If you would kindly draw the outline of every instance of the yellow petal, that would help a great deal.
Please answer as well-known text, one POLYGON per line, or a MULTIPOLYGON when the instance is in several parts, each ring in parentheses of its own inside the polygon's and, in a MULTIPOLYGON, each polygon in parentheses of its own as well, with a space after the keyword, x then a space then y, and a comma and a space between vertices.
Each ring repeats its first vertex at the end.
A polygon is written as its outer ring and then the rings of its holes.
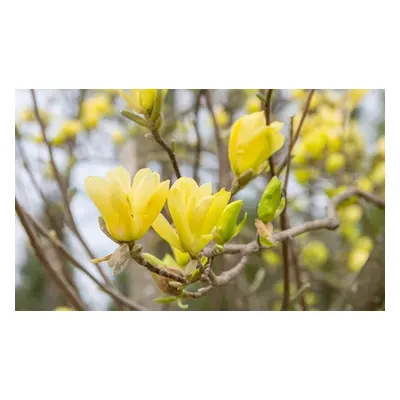
POLYGON ((129 241, 136 240, 134 222, 130 212, 129 203, 118 182, 114 181, 110 182, 99 177, 88 177, 85 181, 85 187, 90 197, 95 204, 106 223, 107 229, 112 237, 119 241, 129 241))
POLYGON ((202 232, 202 224, 208 212, 213 201, 213 196, 207 196, 202 198, 188 214, 189 222, 191 230, 194 234, 196 236, 202 232))
POLYGON ((149 168, 145 168, 138 171, 135 176, 133 180, 131 192, 132 201, 133 209, 136 216, 144 212, 144 209, 146 205, 154 191, 157 187, 160 181, 159 173, 152 172, 149 168))
POLYGON ((188 179, 186 178, 180 178, 173 186, 170 191, 168 198, 168 207, 180 239, 184 251, 190 252, 190 248, 194 240, 192 233, 190 229, 188 217, 188 206, 187 202, 190 198, 190 191, 183 181, 183 185, 177 185, 177 182, 181 179, 188 179))
POLYGON ((153 228, 161 238, 168 242, 171 246, 180 250, 183 251, 180 242, 177 232, 174 230, 166 219, 161 213, 156 218, 152 224, 153 228))
POLYGON ((147 231, 156 218, 160 213, 165 204, 168 195, 169 187, 169 179, 160 184, 156 190, 152 194, 150 198, 145 207, 144 213, 141 217, 141 229, 147 232, 147 231))
POLYGON ((213 239, 213 235, 211 234, 208 234, 204 235, 200 236, 202 237, 196 238, 196 240, 192 247, 191 253, 194 255, 196 255, 200 253, 209 242, 213 239))
POLYGON ((212 196, 213 200, 202 225, 202 234, 209 234, 217 222, 224 209, 228 203, 232 194, 224 189, 222 189, 212 196))
POLYGON ((128 193, 130 192, 131 184, 131 178, 130 174, 124 167, 120 166, 118 166, 110 171, 106 174, 106 178, 109 182, 114 181, 118 182, 121 186, 122 189, 124 193, 128 193))

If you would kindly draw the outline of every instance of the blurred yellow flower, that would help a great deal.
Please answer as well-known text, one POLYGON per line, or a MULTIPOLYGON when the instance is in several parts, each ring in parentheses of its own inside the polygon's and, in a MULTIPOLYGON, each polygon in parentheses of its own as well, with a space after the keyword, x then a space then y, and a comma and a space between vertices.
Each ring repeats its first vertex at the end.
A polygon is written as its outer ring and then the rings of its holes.
POLYGON ((225 127, 229 122, 229 115, 221 105, 220 107, 216 107, 215 113, 215 117, 218 124, 221 128, 225 127))
POLYGON ((325 162, 325 168, 328 173, 333 174, 334 174, 340 170, 344 167, 346 161, 345 156, 341 153, 333 153, 328 155, 325 162))
POLYGON ((96 128, 99 122, 100 117, 98 112, 94 110, 90 110, 83 113, 82 118, 81 117, 82 124, 85 129, 90 130, 96 128))
POLYGON ((384 183, 385 181, 385 163, 384 161, 380 161, 382 162, 377 163, 374 168, 370 176, 372 181, 377 185, 380 185, 384 183))
POLYGON ((361 177, 358 181, 357 184, 358 188, 365 191, 370 192, 373 190, 373 184, 371 180, 369 178, 365 177, 361 177))
POLYGON ((106 223, 107 229, 111 236, 118 241, 125 242, 134 241, 143 237, 161 211, 164 205, 168 194, 169 180, 164 181, 160 183, 160 177, 157 172, 153 172, 147 168, 142 169, 137 172, 131 185, 131 177, 128 171, 124 168, 120 166, 108 172, 105 179, 93 176, 86 178, 85 183, 85 188, 91 199, 95 204, 106 223))
POLYGON ((357 272, 364 266, 368 259, 373 247, 373 241, 368 237, 364 236, 360 237, 354 245, 348 257, 348 268, 353 272, 357 272))
POLYGON ((119 130, 114 130, 111 134, 112 139, 113 143, 119 145, 124 143, 125 142, 125 138, 121 131, 119 130))
POLYGON ((281 131, 284 123, 276 121, 267 126, 266 125, 264 112, 257 112, 255 113, 246 115, 240 118, 233 124, 229 141, 229 157, 232 169, 235 175, 239 176, 248 170, 252 170, 256 172, 260 169, 269 157, 270 157, 282 147, 285 139, 281 131))
POLYGON ((319 268, 325 265, 328 260, 329 255, 329 251, 325 244, 320 241, 315 240, 307 243, 303 248, 301 255, 302 263, 307 267, 311 269, 319 268))
POLYGON ((58 306, 60 307, 56 307, 53 311, 73 311, 73 309, 67 306, 58 306))
POLYGON ((168 197, 168 208, 172 218, 175 228, 173 228, 162 214, 159 214, 152 225, 155 231, 174 248, 183 252, 187 252, 193 255, 198 255, 201 251, 213 238, 213 230, 230 199, 231 193, 223 189, 212 195, 212 188, 210 182, 199 187, 192 178, 182 177, 177 180, 171 188, 168 197))
POLYGON ((65 137, 66 138, 73 138, 82 130, 82 126, 80 121, 78 120, 66 120, 62 125, 59 133, 60 135, 65 137))
POLYGON ((256 97, 252 97, 248 98, 245 105, 246 111, 249 114, 256 112, 261 111, 261 104, 260 100, 256 97))
POLYGON ((262 257, 266 262, 269 265, 267 266, 271 266, 275 267, 281 264, 281 257, 279 254, 272 250, 267 250, 262 252, 262 257))

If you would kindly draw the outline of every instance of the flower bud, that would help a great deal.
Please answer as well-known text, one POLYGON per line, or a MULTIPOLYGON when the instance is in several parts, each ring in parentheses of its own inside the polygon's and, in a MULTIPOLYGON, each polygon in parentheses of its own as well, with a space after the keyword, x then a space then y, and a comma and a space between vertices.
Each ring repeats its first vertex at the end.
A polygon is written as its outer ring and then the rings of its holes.
POLYGON ((214 233, 213 233, 215 242, 220 245, 222 245, 227 242, 234 238, 242 229, 247 219, 247 214, 246 212, 243 218, 239 225, 237 225, 237 220, 243 204, 243 200, 237 200, 227 205, 221 215, 216 225, 214 233))
POLYGON ((339 153, 333 153, 328 156, 325 163, 325 167, 327 172, 331 174, 334 174, 344 167, 345 163, 345 157, 343 154, 339 153))
POLYGON ((258 206, 258 215, 259 219, 265 223, 270 221, 274 219, 277 210, 281 202, 281 182, 275 175, 270 181, 267 186, 263 194, 258 206))

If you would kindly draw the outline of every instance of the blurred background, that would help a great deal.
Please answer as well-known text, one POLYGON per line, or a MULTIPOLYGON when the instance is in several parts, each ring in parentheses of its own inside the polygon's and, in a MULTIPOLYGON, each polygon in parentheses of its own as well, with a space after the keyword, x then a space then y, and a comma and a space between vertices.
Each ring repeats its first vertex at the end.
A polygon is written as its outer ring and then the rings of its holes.
MULTIPOLYGON (((70 89, 66 90, 34 90, 38 111, 64 185, 67 202, 73 218, 72 225, 65 209, 65 200, 55 175, 34 107, 32 92, 28 90, 16 90, 16 128, 15 133, 16 197, 25 210, 61 241, 84 266, 100 279, 101 275, 89 259, 112 253, 117 246, 100 231, 97 220, 99 213, 85 192, 83 182, 88 175, 104 176, 115 165, 122 165, 133 174, 140 168, 148 167, 160 173, 163 179, 174 179, 169 159, 161 147, 146 135, 146 129, 121 116, 120 111, 127 107, 117 89, 70 89)), ((310 111, 294 151, 287 195, 287 209, 292 226, 323 216, 329 199, 349 186, 355 186, 384 198, 385 176, 384 121, 384 90, 316 90, 311 102, 310 111)), ((294 303, 294 309, 320 310, 339 309, 384 310, 384 245, 385 223, 384 212, 361 200, 351 199, 339 208, 341 225, 337 231, 322 230, 300 235, 294 242, 291 264, 296 264, 301 272, 301 282, 311 284, 303 293, 302 304, 294 303)), ((201 89, 171 90, 167 93, 162 132, 166 140, 174 146, 183 175, 196 177, 200 183, 213 182, 213 189, 217 190, 218 164, 215 130, 219 131, 223 146, 227 146, 231 125, 239 116, 262 110, 254 89, 209 90, 201 89), (201 152, 198 168, 195 159, 199 148, 201 152)), ((279 310, 283 291, 281 245, 253 254, 243 273, 229 285, 217 289, 200 299, 187 301, 190 310, 279 310)), ((15 310, 67 310, 67 300, 35 255, 16 215, 15 310)), ((117 310, 117 304, 84 274, 71 265, 48 240, 40 239, 47 258, 73 288, 89 310, 117 310)), ((178 310, 176 304, 156 304, 153 299, 163 296, 146 269, 132 261, 131 265, 118 275, 113 277, 105 264, 107 276, 121 293, 147 309, 156 310, 178 310)), ((308 93, 302 89, 273 90, 271 119, 284 122, 284 132, 287 138, 291 116, 297 125, 308 93)), ((258 202, 268 182, 268 174, 263 174, 235 196, 244 200, 244 209, 248 214, 246 227, 234 241, 242 244, 254 240, 256 233, 254 224, 258 202)), ((171 250, 152 230, 140 241, 146 251, 161 258, 171 250)), ((224 255, 214 265, 217 274, 237 263, 238 255, 224 255)), ((296 277, 291 271, 291 296, 301 288, 296 277)), ((278 163, 286 153, 285 147, 273 157, 278 163)))

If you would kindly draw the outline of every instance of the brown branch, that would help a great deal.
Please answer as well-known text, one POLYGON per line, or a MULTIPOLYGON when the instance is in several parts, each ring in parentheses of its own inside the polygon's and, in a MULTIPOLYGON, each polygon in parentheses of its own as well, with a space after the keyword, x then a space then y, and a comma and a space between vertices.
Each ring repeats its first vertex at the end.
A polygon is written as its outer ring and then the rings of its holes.
MULTIPOLYGON (((270 118, 271 110, 271 102, 273 91, 273 89, 267 89, 265 92, 265 98, 266 98, 264 106, 264 113, 265 115, 266 125, 269 126, 271 122, 271 116, 270 118)), ((275 167, 274 163, 273 156, 271 156, 268 161, 269 162, 270 170, 271 177, 275 176, 275 167)))
POLYGON ((229 172, 229 168, 227 150, 222 140, 220 130, 215 114, 213 106, 212 95, 211 90, 207 89, 205 92, 206 105, 212 119, 214 130, 214 135, 216 143, 217 150, 217 154, 219 165, 219 187, 228 187, 229 172))
POLYGON ((76 310, 83 311, 85 310, 85 306, 73 288, 65 278, 56 271, 48 261, 45 255, 42 251, 40 246, 37 241, 35 237, 35 233, 32 228, 24 212, 16 198, 15 200, 15 209, 18 216, 24 229, 28 236, 31 244, 37 257, 38 258, 49 275, 54 281, 61 291, 65 294, 70 305, 76 310))
POLYGON ((41 235, 42 235, 51 241, 54 246, 59 249, 61 254, 68 260, 78 269, 91 279, 95 284, 97 284, 102 291, 108 294, 112 297, 117 301, 130 308, 128 309, 142 311, 146 309, 134 302, 130 299, 124 296, 117 291, 114 287, 110 285, 106 285, 98 279, 77 260, 72 256, 68 250, 61 241, 54 237, 50 235, 44 226, 34 219, 20 206, 20 208, 28 219, 41 235))
POLYGON ((201 98, 204 93, 204 89, 200 89, 200 90, 196 98, 196 101, 194 109, 194 113, 195 115, 193 123, 197 141, 196 140, 195 155, 193 170, 193 179, 199 184, 199 173, 201 156, 202 144, 201 135, 199 129, 198 123, 198 119, 201 102, 201 98))
POLYGON ((291 153, 291 151, 293 148, 301 133, 301 130, 305 119, 308 113, 308 112, 312 97, 315 91, 315 89, 310 89, 305 104, 303 112, 294 136, 286 156, 282 162, 279 166, 277 170, 277 175, 281 175, 280 174, 285 167, 287 163, 291 153))
MULTIPOLYGON (((54 171, 55 177, 58 184, 61 192, 64 205, 70 224, 71 229, 85 249, 88 254, 91 258, 96 258, 83 238, 76 224, 69 205, 68 193, 54 159, 53 150, 51 145, 47 138, 46 129, 40 115, 36 97, 35 90, 31 88, 31 94, 33 102, 34 108, 34 113, 40 127, 44 142, 45 142, 48 152, 50 158, 50 162, 54 171)), ((99 271, 105 281, 109 284, 112 284, 108 277, 99 264, 96 264, 96 267, 99 271)))
POLYGON ((181 178, 181 173, 179 167, 174 150, 171 147, 160 134, 158 130, 159 129, 153 129, 152 128, 151 133, 156 142, 166 151, 171 162, 177 179, 181 178))
POLYGON ((184 297, 198 298, 203 296, 213 289, 213 288, 218 287, 224 286, 231 282, 234 279, 242 272, 245 267, 248 260, 247 255, 242 255, 240 260, 234 267, 229 270, 224 272, 220 275, 216 276, 214 275, 212 280, 212 284, 205 287, 201 288, 194 292, 184 291, 183 292, 184 297))
MULTIPOLYGON (((276 242, 281 242, 311 231, 323 229, 334 230, 339 227, 339 219, 336 213, 336 208, 344 201, 354 196, 362 197, 376 206, 381 209, 385 209, 385 201, 371 193, 365 192, 357 188, 352 188, 332 198, 327 207, 327 217, 320 219, 306 222, 298 226, 287 229, 276 233, 272 235, 272 239, 276 242)), ((228 254, 235 254, 239 253, 246 254, 250 254, 258 251, 261 249, 256 240, 246 244, 225 244, 223 253, 228 254)), ((204 256, 208 257, 212 254, 213 248, 205 248, 203 252, 204 256)))
POLYGON ((155 266, 151 264, 141 255, 137 256, 139 257, 135 257, 135 261, 146 268, 151 272, 166 278, 182 283, 187 283, 184 277, 171 272, 162 267, 158 266, 155 266))
MULTIPOLYGON (((282 299, 281 310, 285 311, 289 309, 290 299, 290 274, 289 245, 289 241, 282 241, 283 270, 283 294, 282 299)), ((286 210, 286 206, 280 216, 280 223, 281 231, 285 231, 287 228, 286 210)))

